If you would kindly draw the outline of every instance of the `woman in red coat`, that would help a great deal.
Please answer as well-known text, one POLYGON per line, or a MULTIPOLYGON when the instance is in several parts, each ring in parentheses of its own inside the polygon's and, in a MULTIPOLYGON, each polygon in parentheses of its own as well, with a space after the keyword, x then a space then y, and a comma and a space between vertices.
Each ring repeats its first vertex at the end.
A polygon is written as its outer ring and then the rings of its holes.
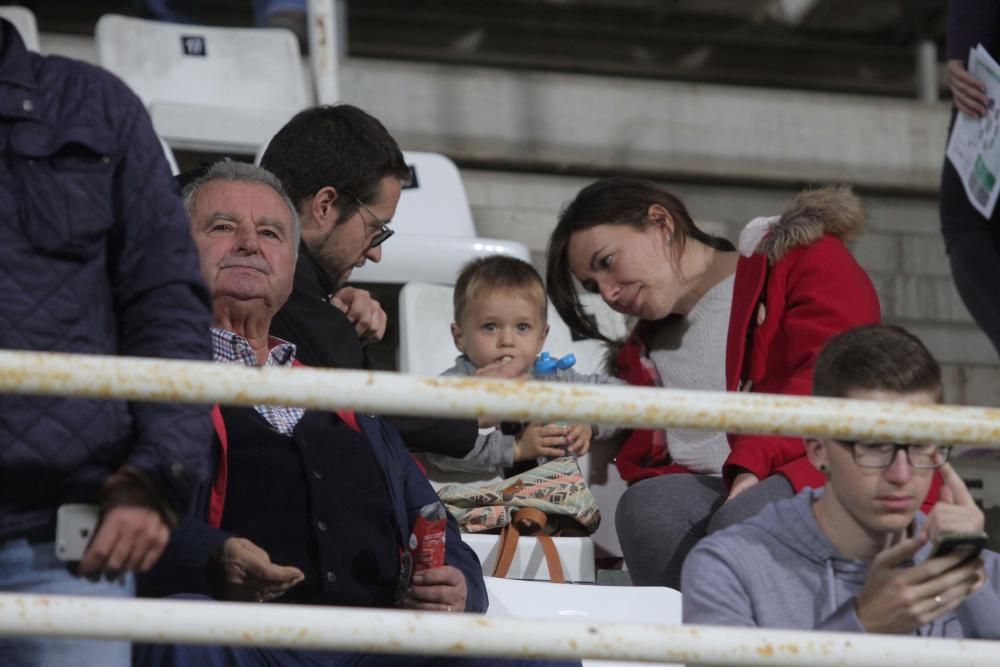
MULTIPOLYGON (((755 219, 741 233, 738 250, 727 241, 707 234, 696 226, 681 201, 656 184, 636 179, 606 178, 587 187, 563 210, 548 248, 548 288, 551 300, 565 321, 578 332, 606 340, 580 305, 574 278, 618 312, 639 320, 618 356, 618 374, 633 384, 686 389, 746 391, 810 395, 813 364, 826 339, 853 326, 880 322, 879 302, 871 281, 844 244, 863 230, 864 216, 860 201, 846 188, 825 188, 800 194, 782 216, 755 219)), ((624 479, 636 483, 622 496, 615 519, 633 584, 678 586, 684 557, 702 535, 751 516, 769 502, 791 496, 806 486, 821 487, 825 478, 805 459, 803 439, 775 436, 733 435, 668 428, 664 431, 634 431, 623 445, 616 462, 624 479)))

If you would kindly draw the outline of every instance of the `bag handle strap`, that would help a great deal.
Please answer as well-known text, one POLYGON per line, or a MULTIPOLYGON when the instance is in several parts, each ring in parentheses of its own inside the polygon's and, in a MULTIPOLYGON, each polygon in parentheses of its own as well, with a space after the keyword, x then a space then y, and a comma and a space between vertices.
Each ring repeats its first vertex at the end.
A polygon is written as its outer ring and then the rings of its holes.
POLYGON ((507 576, 518 544, 519 534, 513 523, 509 523, 501 530, 499 543, 497 560, 491 575, 495 577, 504 578, 507 576))
POLYGON ((541 531, 545 526, 547 522, 547 516, 540 510, 533 508, 520 508, 514 515, 511 523, 514 524, 518 532, 523 535, 533 535, 541 531))
POLYGON ((566 581, 557 549, 551 536, 540 533, 535 536, 543 551, 548 569, 550 581, 554 583, 565 583, 566 581))
POLYGON ((512 521, 503 528, 500 537, 497 561, 491 576, 503 578, 507 576, 518 546, 519 536, 522 534, 535 536, 543 551, 549 573, 550 580, 554 583, 565 583, 565 577, 557 550, 551 537, 541 532, 547 521, 546 514, 534 508, 522 508, 515 513, 512 521))

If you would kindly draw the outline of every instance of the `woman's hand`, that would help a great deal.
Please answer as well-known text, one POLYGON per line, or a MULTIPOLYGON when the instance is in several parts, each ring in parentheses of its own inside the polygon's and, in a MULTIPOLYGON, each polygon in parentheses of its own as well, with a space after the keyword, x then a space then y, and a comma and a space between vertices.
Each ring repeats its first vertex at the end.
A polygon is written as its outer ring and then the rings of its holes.
POLYGON ((962 60, 952 59, 947 61, 948 84, 953 96, 954 103, 960 111, 973 118, 979 118, 987 113, 989 102, 985 87, 981 82, 968 72, 962 60))
POLYGON ((730 489, 729 494, 725 502, 729 502, 742 493, 760 481, 758 477, 753 472, 745 471, 736 475, 730 489))

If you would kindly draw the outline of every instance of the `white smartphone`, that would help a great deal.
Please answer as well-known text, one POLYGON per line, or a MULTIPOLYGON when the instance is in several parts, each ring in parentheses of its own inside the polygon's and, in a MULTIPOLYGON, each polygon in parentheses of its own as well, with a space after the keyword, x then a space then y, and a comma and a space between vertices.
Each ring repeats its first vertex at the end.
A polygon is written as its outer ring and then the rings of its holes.
POLYGON ((81 560, 95 533, 100 519, 100 507, 96 505, 82 504, 65 504, 58 507, 57 514, 55 548, 57 558, 64 561, 73 562, 81 560))

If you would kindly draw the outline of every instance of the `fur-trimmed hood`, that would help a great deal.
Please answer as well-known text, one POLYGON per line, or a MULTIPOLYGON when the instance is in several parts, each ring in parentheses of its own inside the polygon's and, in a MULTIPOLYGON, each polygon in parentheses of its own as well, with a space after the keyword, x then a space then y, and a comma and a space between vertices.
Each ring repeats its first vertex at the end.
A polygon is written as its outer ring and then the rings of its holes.
MULTIPOLYGON (((766 234, 755 246, 754 252, 766 254, 772 265, 782 259, 789 250, 812 243, 817 240, 826 232, 840 238, 845 242, 853 240, 863 233, 865 225, 865 213, 860 200, 848 186, 829 186, 800 193, 777 219, 758 219, 749 224, 745 232, 756 225, 763 227, 760 231, 766 234)), ((741 252, 745 240, 741 234, 741 252)))
MULTIPOLYGON (((738 247, 740 253, 747 256, 758 253, 767 255, 769 264, 775 265, 792 249, 808 245, 820 239, 827 232, 847 242, 861 235, 865 228, 865 213, 860 200, 849 186, 827 186, 821 188, 800 192, 780 216, 756 218, 746 225, 740 235, 738 247)), ((607 344, 604 367, 610 375, 619 375, 619 356, 624 340, 607 344)), ((632 320, 629 327, 631 334, 643 338, 645 329, 649 324, 632 320)))

